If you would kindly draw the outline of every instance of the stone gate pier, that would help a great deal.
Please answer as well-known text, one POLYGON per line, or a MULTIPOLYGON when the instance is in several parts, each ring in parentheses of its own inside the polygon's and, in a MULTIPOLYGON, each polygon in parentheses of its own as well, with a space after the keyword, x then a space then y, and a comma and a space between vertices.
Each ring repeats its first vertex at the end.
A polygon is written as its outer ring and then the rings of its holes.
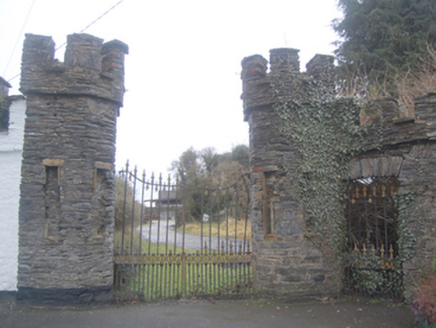
POLYGON ((77 302, 103 301, 111 299, 113 279, 114 172, 116 120, 123 102, 124 88, 124 55, 128 53, 127 45, 117 40, 105 43, 101 39, 85 34, 75 34, 68 36, 64 63, 54 59, 55 45, 50 37, 27 34, 25 39, 22 60, 21 91, 27 98, 19 219, 18 298, 51 301, 63 300, 77 302))
POLYGON ((291 100, 299 90, 293 90, 293 79, 305 78, 323 83, 328 91, 334 87, 332 76, 333 66, 333 57, 318 55, 309 63, 307 73, 300 73, 298 50, 292 49, 272 49, 270 53, 270 71, 268 72, 268 61, 259 55, 247 57, 242 61, 243 102, 245 119, 249 124, 251 183, 251 213, 253 237, 253 269, 255 289, 261 294, 288 301, 305 301, 313 298, 337 295, 340 290, 340 279, 337 268, 332 266, 333 261, 306 237, 306 222, 303 204, 289 196, 287 179, 298 179, 297 169, 299 154, 295 146, 287 141, 279 132, 277 128, 279 118, 273 107, 277 100, 274 86, 282 92, 280 96, 283 101, 291 100), (286 171, 283 164, 286 159, 287 163, 286 171))

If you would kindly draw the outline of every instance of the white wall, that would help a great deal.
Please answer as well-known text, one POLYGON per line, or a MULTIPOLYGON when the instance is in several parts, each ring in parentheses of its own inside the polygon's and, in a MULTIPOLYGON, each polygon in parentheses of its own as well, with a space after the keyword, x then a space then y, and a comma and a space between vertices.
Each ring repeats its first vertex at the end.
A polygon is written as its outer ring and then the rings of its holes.
POLYGON ((10 110, 10 120, 9 131, 5 132, 0 132, 0 291, 5 290, 16 290, 17 281, 18 233, 18 213, 20 192, 19 192, 21 173, 21 167, 25 112, 26 104, 25 100, 17 100, 12 103, 10 110))

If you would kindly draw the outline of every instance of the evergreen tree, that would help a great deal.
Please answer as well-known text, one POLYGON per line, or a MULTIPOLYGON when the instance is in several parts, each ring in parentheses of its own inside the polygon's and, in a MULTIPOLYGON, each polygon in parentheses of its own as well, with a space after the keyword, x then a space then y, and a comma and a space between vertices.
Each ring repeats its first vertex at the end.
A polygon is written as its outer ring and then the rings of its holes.
POLYGON ((336 53, 339 64, 339 74, 348 91, 356 87, 355 82, 366 90, 368 86, 376 87, 383 86, 390 95, 396 96, 397 91, 392 82, 397 78, 406 76, 410 71, 418 69, 432 61, 430 52, 436 46, 436 0, 339 0, 339 5, 344 15, 341 20, 336 20, 333 24, 334 29, 343 40, 337 43, 336 53))
POLYGON ((234 147, 233 146, 232 153, 232 160, 237 162, 243 167, 246 169, 250 168, 249 167, 249 148, 247 145, 241 144, 234 147))

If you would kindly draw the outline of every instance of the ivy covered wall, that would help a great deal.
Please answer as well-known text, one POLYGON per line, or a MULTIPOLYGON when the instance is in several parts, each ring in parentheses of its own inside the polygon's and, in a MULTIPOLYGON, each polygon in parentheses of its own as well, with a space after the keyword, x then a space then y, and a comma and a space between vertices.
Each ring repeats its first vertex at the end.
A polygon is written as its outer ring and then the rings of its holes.
MULTIPOLYGON (((276 297, 286 300, 302 300, 339 294, 341 287, 340 271, 332 245, 343 238, 334 237, 334 241, 321 235, 324 232, 330 235, 334 229, 323 231, 322 226, 327 227, 328 223, 316 219, 316 214, 307 206, 307 202, 328 200, 324 207, 328 213, 338 200, 327 198, 334 193, 316 177, 327 177, 334 182, 329 185, 336 189, 337 181, 341 181, 337 174, 331 175, 320 167, 316 168, 317 162, 309 163, 308 158, 316 158, 316 152, 303 149, 304 140, 319 144, 318 149, 322 149, 324 142, 330 142, 322 136, 334 127, 323 123, 326 118, 323 113, 328 114, 333 95, 332 75, 333 63, 332 58, 325 56, 317 56, 310 64, 309 74, 300 74, 299 69, 298 50, 290 49, 276 49, 271 51, 271 72, 267 73, 267 61, 259 55, 245 58, 242 63, 243 97, 245 118, 250 127, 250 158, 252 190, 251 208, 253 234, 254 274, 255 287, 259 293, 276 297), (321 187, 319 195, 323 194, 323 199, 314 199, 311 189, 321 187), (310 120, 317 120, 325 130, 312 129, 310 120), (317 103, 310 100, 312 91, 317 92, 317 103), (316 108, 323 108, 319 116, 310 114, 316 108), (317 186, 304 183, 310 180, 320 182, 317 186), (292 124, 300 119, 303 124, 292 124), (323 86, 319 88, 312 88, 316 85, 323 86), (307 112, 305 104, 309 104, 307 112), (305 162, 309 165, 301 165, 305 162)), ((328 158, 328 162, 336 160, 328 158)))
POLYGON ((398 269, 405 272, 406 297, 412 283, 413 272, 417 272, 425 267, 428 256, 434 248, 434 196, 435 135, 433 130, 435 109, 434 94, 417 101, 416 118, 400 118, 397 103, 393 100, 382 100, 367 104, 351 99, 337 98, 335 93, 333 57, 318 55, 308 63, 306 73, 300 73, 298 49, 275 49, 270 51, 270 72, 267 60, 257 54, 242 60, 244 116, 250 127, 250 164, 252 172, 252 213, 255 286, 259 292, 290 300, 336 295, 343 290, 344 267, 350 263, 352 255, 347 247, 347 232, 345 212, 347 181, 388 176, 398 178, 401 187, 394 193, 397 200, 399 237, 398 269))
POLYGON ((395 176, 400 184, 394 196, 398 213, 398 241, 399 245, 398 266, 403 272, 403 295, 408 302, 412 299, 412 291, 422 274, 430 272, 433 253, 436 249, 436 100, 436 94, 429 94, 415 99, 415 117, 402 117, 399 104, 393 99, 382 99, 365 104, 361 114, 367 123, 363 125, 367 131, 367 135, 363 142, 361 151, 350 165, 349 175, 351 179, 365 178, 373 176, 395 176))

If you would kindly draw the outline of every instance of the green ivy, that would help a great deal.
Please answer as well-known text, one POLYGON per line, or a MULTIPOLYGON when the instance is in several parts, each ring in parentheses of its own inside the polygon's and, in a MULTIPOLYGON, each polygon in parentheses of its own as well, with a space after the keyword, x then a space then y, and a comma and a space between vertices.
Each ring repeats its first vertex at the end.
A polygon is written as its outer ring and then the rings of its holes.
MULTIPOLYGON (((307 78, 295 77, 291 80, 293 95, 285 95, 281 86, 272 85, 275 97, 274 111, 279 115, 279 122, 277 127, 281 133, 299 152, 297 172, 297 180, 290 168, 289 161, 283 161, 283 165, 289 177, 290 193, 303 204, 306 215, 306 236, 328 255, 332 255, 337 264, 343 268, 359 268, 353 271, 353 279, 363 292, 370 294, 389 292, 400 296, 402 283, 402 262, 410 258, 415 238, 407 226, 406 221, 411 204, 414 200, 413 194, 398 194, 395 200, 398 213, 398 244, 400 251, 400 256, 394 259, 382 259, 372 256, 369 252, 365 255, 348 251, 346 243, 346 221, 344 213, 344 206, 346 198, 345 190, 350 160, 362 151, 363 140, 367 132, 365 127, 360 126, 359 113, 364 105, 355 99, 345 98, 337 98, 321 85, 307 78)), ((377 141, 383 142, 380 136, 377 141)))
POLYGON ((416 242, 416 239, 409 227, 407 223, 408 219, 410 216, 410 209, 411 209, 416 197, 414 193, 408 192, 410 193, 398 193, 394 195, 395 208, 398 210, 397 223, 398 238, 397 242, 399 251, 399 255, 397 258, 401 263, 411 258, 413 254, 413 249, 416 242))
MULTIPOLYGON (((281 133, 299 151, 298 167, 297 188, 289 188, 293 194, 304 205, 307 216, 306 226, 307 226, 306 236, 316 243, 320 248, 331 254, 342 254, 345 247, 346 233, 344 211, 345 192, 344 181, 347 177, 349 161, 360 151, 365 130, 359 126, 359 119, 360 105, 355 99, 336 98, 322 85, 303 77, 292 79, 292 85, 293 94, 291 98, 283 94, 282 88, 272 85, 276 99, 274 109, 280 119, 277 127, 281 133)), ((289 172, 289 165, 284 161, 284 169, 289 172)))
POLYGON ((351 279, 347 281, 348 285, 358 286, 359 290, 367 295, 388 294, 401 298, 402 292, 402 279, 403 275, 402 268, 402 263, 412 257, 413 253, 413 247, 416 241, 415 237, 407 224, 407 218, 410 217, 410 208, 415 199, 414 193, 399 193, 394 195, 395 207, 398 211, 397 216, 397 231, 398 237, 397 242, 399 253, 396 257, 392 259, 388 257, 382 258, 375 256, 374 257, 369 249, 365 255, 360 252, 345 253, 343 260, 347 267, 354 268, 351 279))

